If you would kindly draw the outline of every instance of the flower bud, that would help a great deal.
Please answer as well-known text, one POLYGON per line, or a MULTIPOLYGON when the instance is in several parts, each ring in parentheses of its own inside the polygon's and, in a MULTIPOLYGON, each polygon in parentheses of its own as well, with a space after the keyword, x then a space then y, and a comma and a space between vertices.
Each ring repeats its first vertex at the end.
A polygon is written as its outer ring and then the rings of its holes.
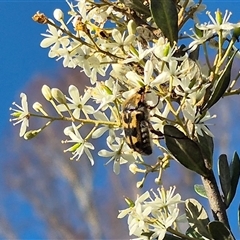
POLYGON ((127 25, 127 27, 129 35, 131 35, 131 34, 135 35, 136 31, 136 27, 137 27, 136 23, 132 20, 130 20, 127 25))
POLYGON ((53 13, 54 18, 58 21, 60 21, 64 19, 64 15, 61 9, 55 9, 53 13))
POLYGON ((58 102, 62 104, 66 104, 67 100, 66 102, 66 98, 65 96, 60 90, 56 88, 52 88, 51 91, 51 93, 54 99, 58 102))
POLYGON ((137 189, 138 188, 142 188, 143 186, 143 181, 138 181, 136 184, 137 189))
POLYGON ((43 95, 47 101, 51 101, 52 99, 51 89, 46 85, 43 85, 41 90, 43 95))
POLYGON ((135 205, 134 200, 133 202, 130 198, 126 197, 124 198, 126 199, 124 199, 126 203, 127 203, 129 207, 134 207, 135 205))
POLYGON ((29 140, 35 137, 36 135, 37 137, 37 134, 41 131, 39 130, 33 130, 29 131, 24 134, 24 138, 25 140, 29 140))
POLYGON ((134 174, 136 174, 138 172, 138 168, 136 164, 132 163, 134 164, 130 164, 129 166, 129 170, 134 174))
POLYGON ((33 109, 37 112, 41 111, 42 107, 42 104, 38 103, 40 102, 35 102, 33 105, 33 109))
POLYGON ((162 182, 160 178, 155 178, 154 182, 158 185, 160 185, 162 182))

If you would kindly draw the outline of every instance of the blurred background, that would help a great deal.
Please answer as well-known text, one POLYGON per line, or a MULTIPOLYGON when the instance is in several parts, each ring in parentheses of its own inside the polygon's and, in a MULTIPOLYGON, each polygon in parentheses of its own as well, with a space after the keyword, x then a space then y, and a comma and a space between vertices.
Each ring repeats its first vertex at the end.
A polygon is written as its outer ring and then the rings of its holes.
MULTIPOLYGON (((71 70, 62 68, 62 62, 48 58, 48 49, 42 49, 39 45, 42 39, 41 33, 45 33, 47 27, 33 22, 31 18, 37 11, 44 12, 50 19, 55 8, 60 8, 65 12, 69 11, 67 3, 63 0, 53 1, 49 0, 29 1, 0 1, 1 20, 0 25, 1 32, 0 41, 1 50, 0 59, 0 93, 1 101, 0 140, 0 239, 129 239, 126 219, 117 219, 118 210, 126 208, 124 196, 135 199, 137 194, 143 193, 148 188, 158 188, 152 182, 157 175, 150 176, 143 190, 136 189, 135 183, 139 177, 129 173, 127 166, 122 166, 120 175, 116 176, 112 170, 112 164, 105 165, 106 160, 97 156, 98 147, 95 156, 95 165, 91 167, 89 161, 83 157, 79 162, 69 160, 70 155, 62 153, 67 147, 61 144, 61 139, 65 139, 63 133, 57 130, 64 127, 63 123, 55 123, 37 137, 29 142, 19 137, 19 126, 13 127, 9 121, 10 113, 9 109, 13 101, 20 103, 19 94, 24 91, 27 95, 30 108, 34 101, 45 102, 40 90, 43 84, 59 88, 67 94, 69 84, 73 84, 80 88, 88 83, 86 77, 80 73, 80 69, 71 70)), ((240 119, 239 96, 225 98, 212 112, 218 116, 211 128, 215 136, 215 161, 220 153, 226 153, 230 160, 234 151, 239 151, 240 130, 239 123, 240 119)), ((176 163, 172 163, 171 169, 166 170, 163 177, 165 187, 175 185, 182 198, 197 198, 209 212, 209 207, 206 200, 197 196, 193 190, 193 184, 201 183, 200 179, 194 174, 176 163)), ((203 1, 212 13, 218 8, 223 12, 227 9, 233 12, 230 22, 239 21, 239 1, 203 1)), ((237 225, 237 211, 240 197, 239 190, 228 212, 233 232, 238 239, 240 239, 239 229, 237 225)), ((235 74, 239 71, 239 62, 234 61, 235 74)), ((41 126, 41 122, 33 121, 36 126, 41 126)), ((208 19, 202 14, 201 18, 208 19)), ((96 146, 100 146, 100 142, 96 146)))

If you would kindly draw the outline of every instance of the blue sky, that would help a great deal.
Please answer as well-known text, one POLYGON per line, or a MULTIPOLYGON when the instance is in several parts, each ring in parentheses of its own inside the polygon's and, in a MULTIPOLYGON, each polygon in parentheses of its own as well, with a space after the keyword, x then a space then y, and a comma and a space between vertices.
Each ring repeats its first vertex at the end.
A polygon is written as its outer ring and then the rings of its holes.
POLYGON ((1 21, 0 20, 1 30, 0 42, 2 50, 0 59, 1 63, 0 68, 0 82, 1 84, 0 93, 2 105, 1 108, 5 110, 2 111, 2 115, 0 129, 1 133, 5 127, 9 125, 8 121, 9 117, 9 112, 8 110, 12 102, 18 100, 20 92, 24 90, 24 86, 31 81, 31 79, 40 74, 50 75, 54 75, 63 64, 47 57, 48 50, 41 48, 39 44, 42 38, 39 33, 45 33, 46 29, 45 26, 35 23, 31 18, 38 10, 43 12, 52 18, 52 13, 55 8, 67 9, 67 5, 65 1, 0 1, 1 21))
MULTIPOLYGON (((0 80, 1 116, 0 129, 2 142, 12 127, 12 125, 9 121, 9 108, 13 101, 19 102, 19 95, 30 81, 36 76, 44 74, 43 75, 55 76, 60 70, 62 66, 62 61, 57 62, 55 59, 49 59, 47 55, 48 53, 48 49, 42 49, 39 45, 42 39, 40 33, 44 33, 46 30, 46 26, 43 26, 32 21, 32 15, 38 11, 43 12, 51 18, 54 8, 60 8, 63 10, 68 10, 68 6, 64 0, 54 1, 49 0, 29 1, 4 1, 0 0, 0 8, 1 16, 0 27, 1 31, 0 44, 1 48, 0 63, 0 80)), ((227 8, 233 12, 232 22, 240 20, 240 1, 222 1, 205 1, 212 12, 217 8, 223 11, 227 8)), ((12 194, 9 198, 10 203, 13 198, 20 198, 16 194, 12 194)), ((5 157, 4 150, 1 150, 0 156, 1 158, 5 157)), ((27 205, 22 211, 28 211, 27 205)), ((235 209, 239 201, 235 201, 235 209)), ((235 232, 237 232, 237 226, 235 225, 235 232)), ((21 212, 20 215, 25 213, 21 212)))

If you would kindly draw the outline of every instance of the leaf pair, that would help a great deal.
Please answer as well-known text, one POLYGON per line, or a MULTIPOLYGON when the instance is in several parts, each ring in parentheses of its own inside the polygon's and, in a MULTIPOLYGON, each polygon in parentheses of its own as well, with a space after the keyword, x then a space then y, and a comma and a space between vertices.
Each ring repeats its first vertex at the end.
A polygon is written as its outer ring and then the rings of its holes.
POLYGON ((240 160, 238 154, 235 152, 232 160, 229 167, 227 156, 223 154, 219 156, 218 167, 218 172, 221 186, 224 198, 224 202, 225 202, 227 208, 228 208, 232 201, 235 195, 237 187, 239 182, 240 174, 240 160))

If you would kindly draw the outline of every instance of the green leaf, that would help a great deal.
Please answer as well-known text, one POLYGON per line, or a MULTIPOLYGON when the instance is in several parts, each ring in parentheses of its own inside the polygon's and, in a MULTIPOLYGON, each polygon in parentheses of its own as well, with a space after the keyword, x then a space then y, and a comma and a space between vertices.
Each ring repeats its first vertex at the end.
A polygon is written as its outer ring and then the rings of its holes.
POLYGON ((213 239, 216 240, 235 240, 235 239, 228 228, 221 222, 217 221, 213 221, 208 224, 209 233, 210 232, 213 239))
POLYGON ((199 184, 195 184, 194 187, 195 192, 199 195, 203 197, 208 199, 204 186, 199 184))
POLYGON ((212 160, 213 156, 214 146, 213 138, 207 134, 203 131, 202 132, 203 136, 199 135, 199 134, 197 135, 199 146, 203 155, 204 159, 206 159, 212 167, 212 160))
POLYGON ((150 10, 153 18, 156 24, 161 30, 166 38, 168 38, 169 42, 170 42, 172 46, 175 40, 176 43, 178 40, 178 15, 176 7, 176 4, 174 0, 151 0, 150 3, 150 10))
POLYGON ((187 168, 201 175, 206 177, 208 172, 204 164, 204 159, 200 148, 197 143, 192 140, 186 136, 184 135, 185 134, 173 126, 169 125, 165 125, 164 128, 164 133, 166 144, 167 147, 174 157, 183 165, 187 168))
POLYGON ((226 204, 228 207, 231 203, 235 195, 237 187, 239 182, 240 174, 240 160, 238 155, 235 151, 231 164, 230 162, 230 171, 231 183, 230 192, 229 190, 228 195, 226 200, 226 204))
POLYGON ((226 201, 229 191, 231 187, 231 183, 230 170, 227 158, 228 157, 224 154, 223 154, 219 156, 218 166, 218 170, 219 178, 221 186, 222 192, 223 190, 224 200, 226 201))
POLYGON ((202 240, 207 239, 203 237, 202 236, 202 235, 195 231, 195 229, 191 227, 189 227, 186 232, 186 235, 190 237, 195 239, 202 240))
POLYGON ((210 109, 215 103, 219 101, 219 100, 224 94, 229 85, 231 77, 231 70, 234 57, 237 52, 236 50, 229 59, 227 64, 221 75, 219 77, 216 83, 216 86, 212 94, 209 99, 208 99, 206 104, 203 108, 202 111, 204 111, 210 109))
POLYGON ((206 227, 210 221, 206 212, 202 205, 196 200, 194 199, 187 199, 185 203, 185 208, 186 216, 188 220, 190 227, 193 229, 202 236, 209 238, 210 238, 210 235, 206 227))

